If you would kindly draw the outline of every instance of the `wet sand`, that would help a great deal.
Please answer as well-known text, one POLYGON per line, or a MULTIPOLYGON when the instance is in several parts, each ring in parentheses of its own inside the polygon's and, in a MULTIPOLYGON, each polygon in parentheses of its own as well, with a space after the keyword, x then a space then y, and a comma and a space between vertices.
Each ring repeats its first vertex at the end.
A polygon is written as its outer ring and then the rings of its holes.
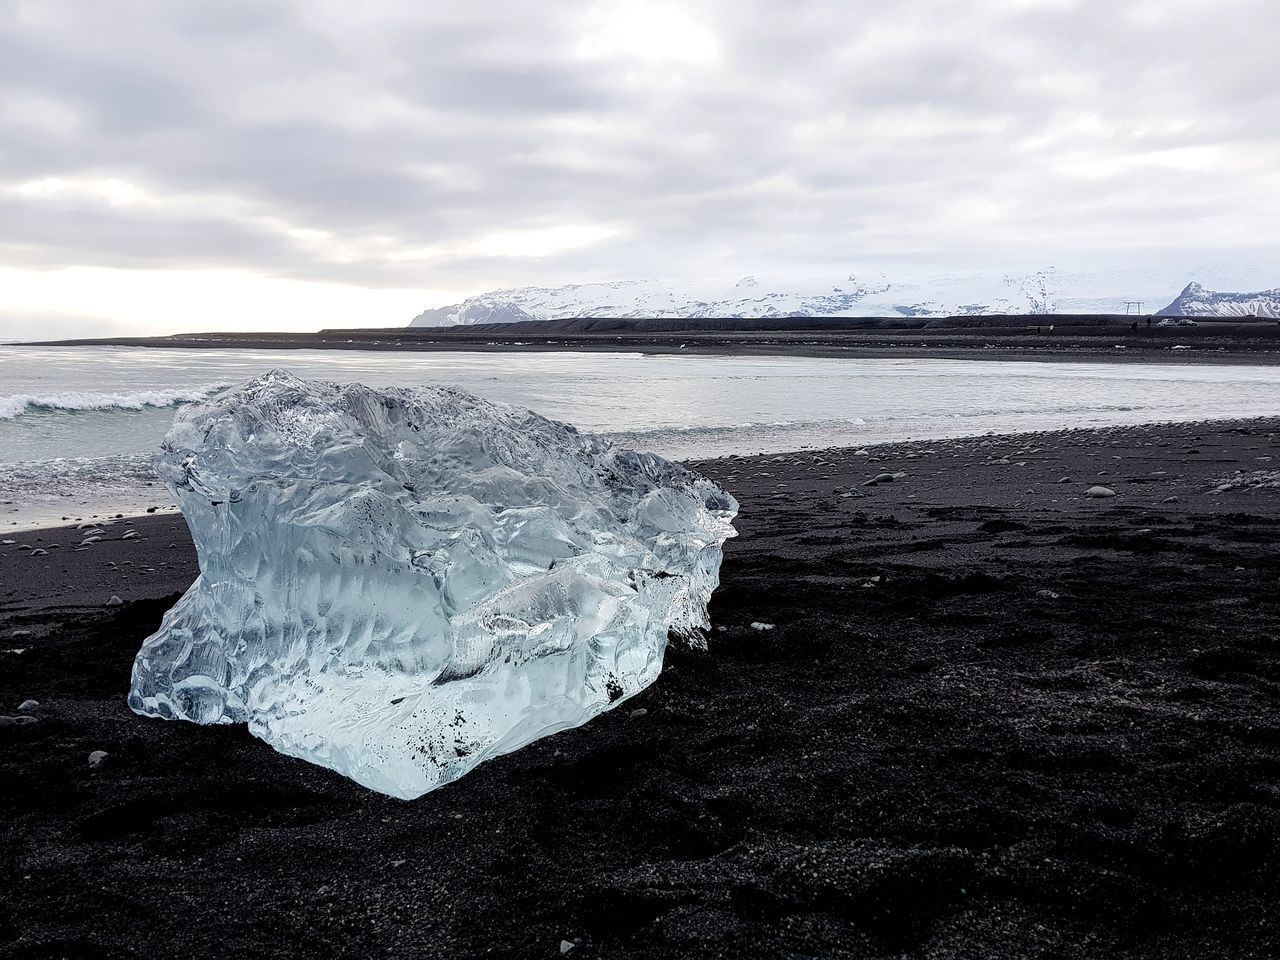
POLYGON ((0 957, 560 956, 564 940, 572 957, 1265 957, 1280 951, 1280 462, 1275 461, 1280 419, 1025 435, 714 461, 697 465, 740 497, 739 539, 729 542, 707 652, 672 648, 659 682, 608 715, 483 766, 456 783, 409 804, 378 796, 320 768, 279 755, 238 727, 203 728, 134 717, 124 702, 133 653, 197 570, 189 538, 177 517, 118 521, 82 551, 83 530, 8 534, 0 550, 0 715, 36 718, 0 724, 0 957), (1095 483, 1117 495, 1086 498, 1095 483), (881 473, 906 476, 866 486, 881 473))

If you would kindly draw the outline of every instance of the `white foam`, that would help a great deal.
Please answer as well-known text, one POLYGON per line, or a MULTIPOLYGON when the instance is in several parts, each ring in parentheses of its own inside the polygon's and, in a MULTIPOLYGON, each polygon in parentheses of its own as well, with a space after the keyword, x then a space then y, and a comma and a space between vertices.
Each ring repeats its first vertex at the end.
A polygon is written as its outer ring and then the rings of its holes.
POLYGON ((68 517, 82 517, 102 513, 139 514, 151 508, 166 510, 172 501, 157 479, 150 455, 119 455, 99 458, 65 458, 15 463, 0 463, 0 528, 8 531, 57 525, 68 517))
POLYGON ((70 391, 46 394, 17 394, 0 397, 0 420, 11 420, 33 411, 76 411, 139 410, 149 407, 162 408, 204 400, 226 388, 226 383, 215 383, 193 388, 163 389, 148 389, 118 393, 109 393, 89 391, 70 391))

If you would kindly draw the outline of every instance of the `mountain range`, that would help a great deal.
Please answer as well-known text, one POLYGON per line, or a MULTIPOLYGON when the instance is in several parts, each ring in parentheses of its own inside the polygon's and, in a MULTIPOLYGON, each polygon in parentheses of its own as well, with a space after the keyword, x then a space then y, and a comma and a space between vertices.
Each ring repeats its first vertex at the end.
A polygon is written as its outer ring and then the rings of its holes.
POLYGON ((1160 316, 1215 317, 1247 317, 1280 318, 1280 288, 1251 293, 1226 293, 1207 290, 1199 283, 1192 281, 1170 305, 1159 312, 1160 316))
MULTIPOLYGON (((748 276, 735 280, 630 280, 497 290, 468 298, 459 303, 426 310, 411 321, 411 327, 436 327, 568 318, 611 318, 915 317, 1012 314, 1123 314, 1131 310, 1162 315, 1280 317, 1280 289, 1271 289, 1256 293, 1219 293, 1167 271, 1062 272, 1050 269, 1023 274, 962 273, 889 276, 882 272, 856 272, 839 279, 824 278, 778 282, 748 276)), ((1199 267, 1196 274, 1220 289, 1256 290, 1280 273, 1280 267, 1199 267)))

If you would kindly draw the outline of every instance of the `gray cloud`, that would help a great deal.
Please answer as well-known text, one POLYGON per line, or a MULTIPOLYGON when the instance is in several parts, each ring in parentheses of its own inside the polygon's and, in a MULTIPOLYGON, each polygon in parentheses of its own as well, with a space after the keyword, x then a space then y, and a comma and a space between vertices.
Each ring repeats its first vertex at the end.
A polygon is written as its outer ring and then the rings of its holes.
POLYGON ((384 287, 463 289, 608 278, 833 269, 849 263, 985 266, 1191 261, 1271 254, 1280 239, 1280 88, 1267 38, 1280 30, 1280 7, 1270 0, 1132 0, 1010 0, 875 2, 552 3, 425 4, 388 0, 360 4, 21 0, 0 12, 0 251, 7 266, 233 267, 281 277, 384 287), (579 227, 592 242, 546 242, 545 230, 579 227), (532 231, 523 256, 509 233, 532 231))

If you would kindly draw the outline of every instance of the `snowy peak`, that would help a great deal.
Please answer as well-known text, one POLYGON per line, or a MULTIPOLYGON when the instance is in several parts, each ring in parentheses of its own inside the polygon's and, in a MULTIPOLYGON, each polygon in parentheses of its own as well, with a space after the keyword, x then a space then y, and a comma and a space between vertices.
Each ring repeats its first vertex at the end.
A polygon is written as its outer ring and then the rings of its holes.
POLYGON ((1192 282, 1166 307, 1157 314, 1161 316, 1280 318, 1280 288, 1251 293, 1231 293, 1208 290, 1200 282, 1192 282))
POLYGON ((522 308, 517 300, 504 298, 501 294, 491 294, 471 298, 459 305, 427 310, 414 319, 410 326, 433 327, 490 323, 520 322, 541 319, 522 308))
MULTIPOLYGON (((690 319, 826 317, 922 317, 1061 314, 1125 314, 1135 301, 1155 306, 1184 290, 1163 313, 1183 311, 1194 316, 1276 316, 1280 293, 1230 294, 1208 292, 1197 282, 1186 286, 1186 274, 1135 270, 1068 274, 1049 268, 1024 274, 977 273, 897 275, 858 269, 842 280, 828 276, 798 281, 776 282, 750 275, 734 280, 633 280, 497 290, 455 304, 426 310, 412 321, 411 327, 434 327, 531 320, 653 318, 690 319)), ((1246 290, 1261 276, 1276 276, 1280 271, 1269 268, 1248 273, 1224 268, 1205 268, 1214 282, 1246 290)))

